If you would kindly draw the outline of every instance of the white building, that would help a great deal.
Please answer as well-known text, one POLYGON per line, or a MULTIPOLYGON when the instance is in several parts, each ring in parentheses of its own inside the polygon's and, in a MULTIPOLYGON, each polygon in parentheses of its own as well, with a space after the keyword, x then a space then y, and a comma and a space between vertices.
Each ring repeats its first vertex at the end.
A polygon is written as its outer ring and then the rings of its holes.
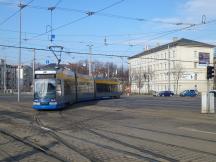
MULTIPOLYGON (((206 70, 207 65, 213 65, 214 50, 214 46, 212 45, 183 38, 173 42, 150 49, 129 58, 129 73, 131 85, 131 93, 148 93, 152 91, 156 91, 169 90, 179 93, 186 89, 196 89, 201 92, 207 91, 207 87, 206 70)), ((213 85, 213 81, 211 80, 209 85, 212 86, 213 85)))

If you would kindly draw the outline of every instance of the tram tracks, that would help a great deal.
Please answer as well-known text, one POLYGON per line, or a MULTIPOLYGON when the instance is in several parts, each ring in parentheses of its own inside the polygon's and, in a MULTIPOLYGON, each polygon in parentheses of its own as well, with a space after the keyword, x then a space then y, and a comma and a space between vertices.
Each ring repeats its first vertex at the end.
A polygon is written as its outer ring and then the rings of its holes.
MULTIPOLYGON (((168 158, 162 158, 162 156, 159 157, 159 155, 155 156, 155 154, 149 154, 149 152, 142 150, 136 148, 135 146, 129 145, 125 143, 114 140, 111 140, 111 141, 121 145, 128 148, 133 149, 136 151, 140 151, 140 153, 136 153, 132 151, 128 151, 121 149, 110 146, 106 144, 101 144, 97 142, 92 141, 87 139, 78 137, 64 133, 60 132, 59 133, 65 136, 67 136, 71 138, 74 138, 78 140, 83 141, 87 143, 93 144, 99 147, 103 147, 102 148, 111 150, 116 152, 126 154, 124 155, 129 155, 142 160, 147 160, 153 162, 158 162, 163 161, 163 162, 167 161, 172 162, 176 162, 176 160, 170 158, 168 161, 168 158)), ((107 139, 109 139, 101 135, 96 134, 102 138, 107 139)), ((93 133, 90 131, 89 131, 89 132, 93 133)))
POLYGON ((85 129, 88 131, 91 133, 92 133, 100 137, 116 143, 117 143, 126 147, 132 148, 141 152, 144 153, 151 155, 154 157, 159 158, 157 159, 161 159, 172 162, 177 162, 178 160, 171 158, 168 157, 157 153, 155 153, 146 149, 138 147, 134 145, 122 141, 108 136, 97 132, 91 129, 85 129))
MULTIPOLYGON (((97 157, 97 150, 93 150, 93 148, 85 148, 87 149, 80 148, 73 144, 67 141, 63 138, 58 135, 59 134, 69 137, 76 140, 85 145, 94 145, 99 148, 97 149, 100 150, 101 150, 101 148, 112 151, 117 152, 117 153, 126 155, 142 160, 150 162, 159 162, 158 160, 151 158, 150 157, 134 153, 131 152, 118 149, 106 145, 100 144, 96 142, 93 142, 89 140, 80 138, 57 131, 47 127, 43 125, 38 117, 38 115, 41 113, 37 113, 34 117, 34 119, 35 121, 42 130, 46 131, 46 133, 60 143, 81 155, 82 156, 88 159, 89 161, 94 162, 103 162, 106 158, 106 160, 111 158, 113 157, 109 157, 109 155, 102 158, 97 157)), ((88 119, 71 124, 76 126, 78 128, 77 124, 80 124, 86 122, 93 119, 88 118, 88 119)), ((82 126, 80 129, 84 129, 82 126)), ((101 116, 102 115, 98 116, 101 117, 101 116)))
POLYGON ((183 149, 189 151, 191 151, 197 153, 204 154, 210 156, 214 156, 216 159, 216 154, 214 153, 212 153, 204 151, 199 150, 186 147, 173 144, 168 144, 170 143, 163 142, 156 140, 148 139, 150 138, 139 137, 132 135, 127 134, 118 132, 115 132, 110 130, 98 129, 94 129, 97 131, 92 130, 89 131, 97 135, 101 136, 110 140, 113 141, 120 143, 124 143, 123 144, 125 143, 113 137, 109 137, 109 135, 104 135, 104 134, 108 134, 107 133, 119 136, 119 138, 124 137, 138 140, 145 141, 157 144, 159 144, 172 148, 179 149, 183 149), (103 132, 104 132, 103 134, 96 132, 98 131, 103 132))
MULTIPOLYGON (((59 151, 55 149, 52 149, 52 147, 46 147, 37 139, 43 137, 40 135, 48 135, 54 139, 54 143, 56 144, 52 146, 60 147, 58 146, 61 144, 70 149, 76 152, 81 156, 85 157, 85 159, 88 159, 83 161, 97 162, 95 160, 91 160, 90 158, 79 152, 76 148, 77 147, 73 147, 67 144, 67 142, 63 140, 57 135, 49 129, 46 129, 46 128, 42 122, 39 117, 42 113, 43 112, 35 112, 33 116, 32 117, 32 121, 27 119, 26 118, 23 126, 23 129, 31 129, 31 135, 28 135, 22 138, 11 133, 9 133, 13 131, 9 131, 1 129, 0 128, 0 133, 12 138, 14 141, 18 141, 24 143, 22 144, 27 145, 51 157, 53 157, 58 160, 64 162, 70 162, 75 160, 69 157, 64 155, 64 153, 60 151, 61 152, 57 153, 59 151), (29 126, 30 123, 30 128, 29 126)), ((12 120, 15 121, 20 118, 18 117, 15 117, 17 118, 12 120)), ((5 160, 9 161, 9 155, 8 158, 5 160)), ((2 145, 6 144, 7 143, 2 143, 2 145)), ((10 113, 8 117, 10 118, 10 113)), ((17 123, 13 123, 16 125, 17 125, 17 123)), ((81 160, 79 161, 82 161, 82 157, 81 160)))
MULTIPOLYGON (((55 130, 48 128, 46 129, 50 132, 48 133, 52 132, 50 136, 54 136, 57 140, 62 142, 62 137, 58 136, 58 134, 60 134, 64 136, 67 136, 73 139, 76 139, 82 142, 93 144, 99 147, 110 150, 127 155, 140 159, 152 161, 165 161, 176 162, 181 160, 181 158, 177 159, 172 157, 172 153, 169 154, 169 156, 164 153, 160 152, 160 149, 156 148, 151 149, 151 145, 158 145, 158 147, 164 148, 173 152, 173 154, 176 154, 179 150, 183 152, 183 150, 187 152, 190 152, 189 156, 191 155, 195 156, 193 159, 197 158, 202 155, 206 155, 216 157, 216 154, 211 153, 207 152, 180 146, 178 145, 174 145, 163 142, 158 141, 126 134, 104 130, 97 129, 97 128, 90 129, 81 126, 80 129, 88 132, 108 141, 113 142, 128 148, 130 151, 124 150, 110 146, 109 144, 102 144, 97 142, 90 139, 83 138, 68 134, 63 132, 64 129, 55 129, 55 130), (144 147, 138 146, 135 144, 128 143, 127 140, 119 140, 124 137, 126 137, 135 140, 139 140, 143 141, 144 146, 146 142, 150 143, 148 147, 144 147), (110 136, 110 133, 121 136, 120 139, 110 136), (132 149, 140 152, 141 153, 136 153, 132 151, 129 149, 132 149), (104 133, 100 133, 97 131, 103 131, 109 133, 109 134, 104 133), (149 156, 145 156, 145 154, 151 155, 149 156), (152 156, 153 158, 150 157, 152 156)), ((88 122, 92 119, 88 119, 81 122, 76 122, 70 125, 72 129, 71 129, 67 127, 67 130, 73 130, 75 124, 77 128, 78 128, 80 123, 87 122, 88 122)), ((71 146, 72 145, 67 143, 67 146, 77 151, 82 154, 82 150, 81 150, 75 146, 71 147, 71 146)), ((184 138, 191 138, 189 137, 191 136, 184 136, 184 138)), ((98 161, 101 159, 97 159, 97 160, 93 158, 93 160, 98 161)), ((170 133, 170 135, 177 135, 179 134, 174 134, 170 133)), ((89 156, 89 154, 85 152, 85 155, 89 156)), ((199 140, 198 136, 194 139, 199 140)), ((164 132, 157 132, 160 133, 166 133, 164 132)), ((191 137, 193 140, 194 137, 191 137)), ((204 140, 205 139, 200 139, 200 140, 204 140)), ((65 141, 63 140, 63 142, 67 142, 65 141)), ((180 154, 182 153, 177 153, 180 154)))
POLYGON ((206 139, 198 137, 186 135, 180 134, 169 132, 164 131, 156 130, 146 128, 136 127, 138 126, 124 125, 119 125, 130 129, 132 129, 130 128, 140 130, 142 131, 146 131, 154 133, 158 133, 161 134, 174 136, 186 138, 198 140, 206 142, 212 142, 216 143, 216 140, 206 139))
MULTIPOLYGON (((51 128, 43 121, 41 117, 44 115, 44 111, 39 111, 34 114, 32 118, 32 129, 36 128, 40 130, 39 133, 46 134, 51 138, 55 139, 56 142, 74 151, 82 156, 84 156, 90 161, 98 162, 102 161, 106 161, 106 160, 96 157, 96 152, 94 152, 90 149, 86 150, 76 145, 72 142, 74 139, 78 141, 82 144, 91 144, 96 146, 99 148, 109 150, 136 158, 138 159, 152 161, 160 161, 159 159, 166 161, 179 161, 175 158, 169 159, 170 156, 166 157, 166 154, 161 153, 144 147, 144 148, 126 140, 123 138, 129 138, 133 140, 139 140, 143 141, 144 146, 146 142, 152 143, 154 146, 159 144, 165 146, 169 146, 178 150, 182 146, 174 145, 170 145, 164 142, 156 141, 152 141, 151 139, 134 136, 123 132, 122 133, 117 131, 112 132, 111 130, 103 130, 110 128, 97 129, 96 127, 88 129, 87 127, 92 125, 90 121, 96 119, 100 119, 108 115, 113 115, 105 113, 98 115, 93 114, 93 117, 89 117, 83 120, 71 123, 71 128, 67 126, 66 130, 61 128, 60 129, 56 128, 51 128), (115 148, 115 147, 106 143, 102 144, 89 138, 83 138, 73 134, 64 133, 64 131, 73 131, 74 129, 80 127, 80 131, 84 130, 85 131, 95 135, 99 138, 108 140, 108 141, 119 144, 128 149, 115 148), (148 154, 156 158, 150 158, 144 155, 148 153, 144 150, 149 151, 148 154), (141 152, 142 153, 137 153, 130 150, 133 149, 141 152), (119 139, 110 134, 114 134, 119 136, 119 139), (109 131, 109 133, 101 133, 101 131, 109 131), (66 135, 70 138, 65 138, 66 135)), ((179 137, 189 138, 193 139, 206 141, 205 139, 201 139, 197 137, 183 135, 178 136, 178 134, 160 131, 156 131, 155 133, 171 135, 179 137)), ((182 147, 184 150, 197 153, 206 154, 212 156, 216 156, 213 154, 208 154, 208 152, 196 152, 199 150, 190 150, 182 147)), ((69 116, 62 114, 65 112, 59 112, 60 117, 65 119, 69 116)), ((133 131, 131 126, 125 125, 129 130, 133 131)), ((146 130, 143 127, 143 131, 152 131, 153 134, 155 130, 146 130)), ((64 158, 64 157, 61 153, 61 157, 64 158)), ((209 142, 215 142, 211 141, 207 140, 209 142)), ((92 114, 88 115, 91 116, 92 114)))
MULTIPOLYGON (((69 162, 68 160, 63 158, 55 152, 50 151, 46 146, 41 146, 26 139, 24 141, 24 139, 17 136, 5 130, 0 129, 0 134, 6 138, 8 138, 12 139, 16 142, 19 142, 21 146, 18 147, 26 147, 30 148, 29 147, 33 149, 37 152, 43 153, 45 155, 51 158, 52 159, 54 159, 58 161, 65 162, 69 162)), ((5 159, 0 159, 3 161, 11 161, 9 160, 15 161, 19 161, 18 158, 19 157, 21 157, 21 155, 17 154, 19 155, 13 155, 13 156, 4 151, 4 152, 8 154, 6 155, 9 156, 5 159)), ((53 145, 57 144, 55 143, 51 144, 53 145)))
MULTIPOLYGON (((89 148, 87 149, 80 148, 70 142, 68 143, 69 142, 63 139, 65 138, 60 137, 58 134, 69 137, 70 139, 74 139, 85 145, 93 145, 99 148, 99 150, 101 150, 100 147, 101 148, 115 152, 119 154, 122 154, 130 156, 135 158, 138 159, 146 161, 153 162, 167 161, 176 162, 175 160, 171 160, 163 159, 160 157, 156 157, 151 155, 147 155, 147 152, 143 152, 140 154, 129 151, 127 151, 109 146, 107 145, 97 143, 90 140, 85 139, 70 135, 54 130, 43 125, 37 115, 41 113, 37 113, 37 114, 34 118, 40 128, 43 130, 53 138, 60 143, 81 155, 82 156, 88 159, 89 161, 94 162, 101 162, 105 160, 103 159, 98 158, 96 154, 97 154, 95 149, 94 151, 89 148)), ((113 157, 111 157, 105 156, 106 158, 104 159, 108 159, 113 157)), ((85 128, 80 128, 86 130, 88 130, 85 128)), ((91 119, 88 119, 84 121, 87 121, 91 119)), ((133 149, 135 148, 130 148, 133 149)))
MULTIPOLYGON (((96 159, 95 157, 91 155, 87 152, 75 146, 70 143, 70 144, 57 134, 60 134, 80 141, 83 142, 95 145, 98 147, 106 149, 123 154, 125 154, 136 158, 139 159, 155 162, 163 161, 176 162, 177 162, 177 160, 158 154, 152 152, 144 149, 141 149, 135 146, 116 140, 110 138, 102 135, 102 134, 97 133, 90 129, 85 128, 81 127, 82 130, 88 131, 91 133, 93 133, 101 138, 111 140, 111 141, 121 145, 124 147, 129 147, 127 148, 131 149, 141 152, 139 153, 135 153, 132 151, 128 151, 112 147, 108 145, 100 144, 87 139, 81 138, 71 135, 66 134, 49 128, 45 127, 38 118, 37 114, 34 119, 36 120, 37 124, 39 124, 41 128, 42 129, 46 131, 47 131, 47 133, 59 142, 60 142, 66 146, 67 147, 75 151, 81 155, 87 158, 91 161, 101 161, 100 159, 96 159)), ((86 122, 90 120, 91 119, 87 119, 82 122, 86 122)), ((79 123, 73 123, 72 126, 72 128, 74 124, 76 125, 79 123)))
MULTIPOLYGON (((34 121, 36 122, 37 126, 38 127, 42 130, 46 132, 46 134, 50 135, 51 137, 66 147, 70 149, 80 155, 87 159, 89 159, 87 160, 91 162, 95 162, 99 161, 83 152, 75 146, 70 144, 59 136, 58 137, 57 132, 49 128, 48 128, 45 126, 43 124, 38 116, 40 115, 40 112, 37 112, 33 117, 34 121)), ((62 112, 60 114, 62 117, 62 112)))
MULTIPOLYGON (((11 162, 15 162, 17 160, 15 159, 8 153, 7 152, 0 148, 0 157, 4 159, 7 158, 7 161, 11 162)), ((0 161, 2 161, 1 158, 0 161)))

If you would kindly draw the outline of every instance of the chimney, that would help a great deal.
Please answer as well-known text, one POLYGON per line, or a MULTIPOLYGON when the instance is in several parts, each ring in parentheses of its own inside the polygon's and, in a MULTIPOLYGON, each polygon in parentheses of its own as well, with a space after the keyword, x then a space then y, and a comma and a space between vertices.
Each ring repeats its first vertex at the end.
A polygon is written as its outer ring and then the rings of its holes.
POLYGON ((173 42, 177 41, 178 39, 178 37, 173 37, 173 42))

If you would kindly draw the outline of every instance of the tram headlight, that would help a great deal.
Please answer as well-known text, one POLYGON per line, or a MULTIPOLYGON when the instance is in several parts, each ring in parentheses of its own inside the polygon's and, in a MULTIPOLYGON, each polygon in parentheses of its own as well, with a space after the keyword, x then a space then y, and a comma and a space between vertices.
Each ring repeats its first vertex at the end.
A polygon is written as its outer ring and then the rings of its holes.
POLYGON ((57 102, 49 102, 49 105, 57 105, 57 102))
POLYGON ((33 102, 33 105, 40 105, 40 102, 33 102))

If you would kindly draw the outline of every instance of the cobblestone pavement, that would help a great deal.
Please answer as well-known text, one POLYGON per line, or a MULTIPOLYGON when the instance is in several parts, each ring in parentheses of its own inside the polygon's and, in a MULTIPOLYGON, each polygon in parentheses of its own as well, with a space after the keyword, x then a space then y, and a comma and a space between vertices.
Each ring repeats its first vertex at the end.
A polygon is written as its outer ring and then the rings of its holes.
POLYGON ((59 157, 56 155, 52 155, 52 153, 47 151, 42 150, 45 148, 48 149, 53 146, 57 143, 50 143, 49 145, 41 147, 39 147, 26 140, 20 138, 10 134, 11 133, 6 132, 1 130, 0 135, 0 161, 2 162, 6 162, 11 161, 9 162, 18 161, 28 162, 32 161, 49 162, 49 161, 56 162, 63 161, 65 160, 60 157, 59 157))
POLYGON ((191 162, 216 162, 216 116, 213 114, 200 114, 199 105, 199 98, 181 98, 177 97, 167 98, 157 98, 142 96, 132 96, 114 100, 105 100, 86 102, 73 105, 61 111, 36 111, 31 108, 31 104, 30 97, 18 105, 14 99, 0 100, 0 161, 4 162, 11 161, 31 162, 42 161, 54 161, 107 162, 117 162, 122 161, 141 162, 158 162, 156 161, 165 162, 169 161, 174 162, 180 161, 191 162))

